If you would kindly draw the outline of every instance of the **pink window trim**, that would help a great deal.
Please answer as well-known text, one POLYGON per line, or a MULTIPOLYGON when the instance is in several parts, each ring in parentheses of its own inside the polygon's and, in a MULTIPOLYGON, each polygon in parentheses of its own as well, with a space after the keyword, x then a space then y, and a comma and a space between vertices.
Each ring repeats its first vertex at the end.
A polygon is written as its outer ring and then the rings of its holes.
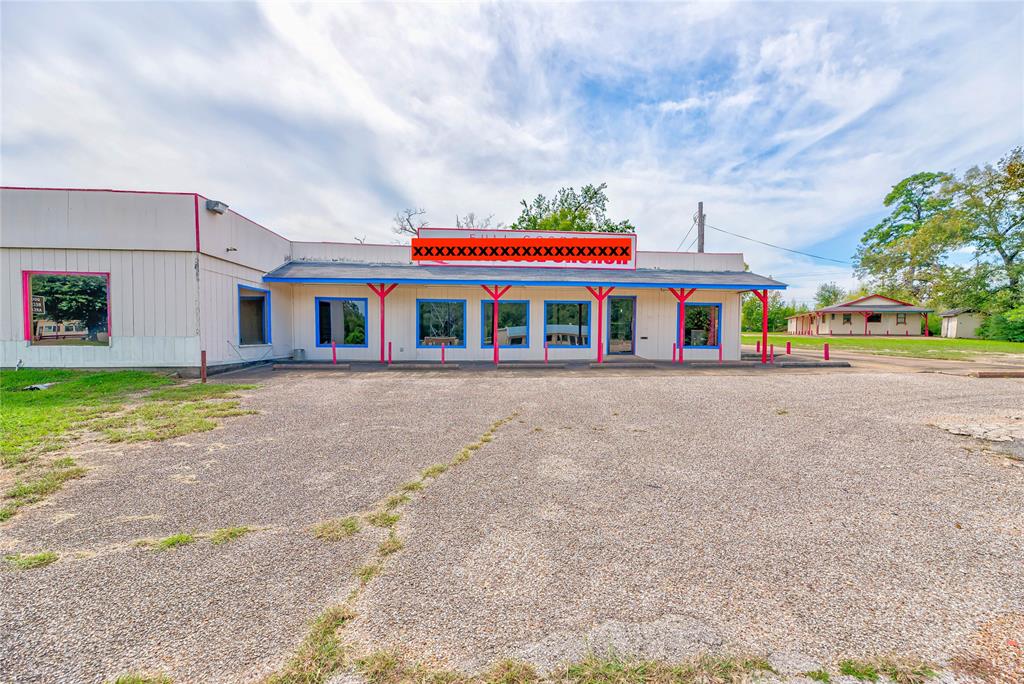
POLYGON ((82 276, 102 276, 106 279, 107 302, 107 316, 108 338, 112 338, 110 276, 109 272, 58 271, 43 270, 22 271, 23 307, 23 331, 25 340, 31 342, 32 319, 31 308, 31 276, 36 275, 59 275, 82 276))

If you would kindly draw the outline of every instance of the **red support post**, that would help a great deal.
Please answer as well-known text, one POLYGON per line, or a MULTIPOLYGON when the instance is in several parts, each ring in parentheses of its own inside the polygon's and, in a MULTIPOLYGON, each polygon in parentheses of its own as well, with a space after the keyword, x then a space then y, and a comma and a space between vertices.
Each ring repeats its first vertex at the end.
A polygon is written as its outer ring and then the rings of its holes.
POLYGON ((205 384, 207 381, 207 354, 206 350, 201 350, 201 366, 200 371, 201 383, 205 384))
POLYGON ((768 360, 768 305, 769 301, 768 294, 768 290, 752 290, 751 293, 755 295, 762 304, 762 335, 758 350, 761 354, 761 360, 762 364, 766 364, 768 360))
POLYGON ((499 365, 500 358, 498 334, 499 302, 500 298, 509 290, 511 286, 506 286, 501 289, 499 285, 495 285, 492 289, 485 285, 481 285, 482 289, 489 294, 493 301, 492 327, 493 360, 495 365, 499 365))
POLYGON ((337 363, 336 350, 336 344, 334 340, 333 339, 331 344, 332 352, 332 364, 336 365, 337 363))
POLYGON ((930 334, 928 323, 929 323, 927 311, 924 314, 924 336, 929 338, 930 334))
POLYGON ((445 366, 445 344, 443 341, 441 344, 441 364, 445 366))
POLYGON ((372 283, 367 283, 367 285, 379 298, 380 341, 380 362, 385 364, 385 298, 397 287, 397 283, 386 287, 385 283, 380 283, 379 288, 372 283))
POLYGON ((723 363, 723 351, 721 343, 719 343, 718 348, 718 361, 720 365, 723 363))
POLYGON ((594 287, 586 286, 586 289, 597 299, 598 305, 597 346, 597 363, 603 363, 604 340, 603 327, 604 312, 603 307, 604 301, 611 293, 616 288, 612 287, 606 288, 602 286, 598 286, 595 291, 594 287))
MULTIPOLYGON (((685 302, 691 297, 697 288, 692 288, 687 292, 683 287, 678 290, 672 288, 668 288, 669 292, 673 294, 679 303, 679 311, 677 332, 678 350, 678 362, 682 364, 684 355, 685 341, 685 302)), ((676 357, 672 358, 675 362, 676 357)))
POLYGON ((544 363, 548 365, 549 355, 548 348, 548 343, 545 339, 544 346, 544 363))

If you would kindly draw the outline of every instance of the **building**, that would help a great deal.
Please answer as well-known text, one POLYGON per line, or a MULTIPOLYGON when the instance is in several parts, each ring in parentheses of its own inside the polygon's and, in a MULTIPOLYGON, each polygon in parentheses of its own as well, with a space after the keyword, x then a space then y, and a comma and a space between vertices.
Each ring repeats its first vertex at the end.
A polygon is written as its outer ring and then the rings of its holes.
POLYGON ((792 334, 806 335, 887 336, 912 336, 927 335, 928 315, 932 310, 880 295, 873 294, 832 306, 791 316, 787 320, 787 331, 792 334))
POLYGON ((626 354, 650 359, 739 360, 741 293, 751 291, 766 304, 768 290, 785 288, 785 284, 745 271, 742 254, 681 253, 636 251, 636 236, 431 229, 413 241, 531 245, 551 256, 512 263, 503 251, 473 260, 416 256, 417 246, 353 244, 292 241, 199 194, 98 190, 3 188, 0 253, 3 278, 0 314, 0 365, 47 367, 158 367, 197 370, 204 362, 213 369, 266 360, 301 357, 312 360, 375 361, 457 361, 576 360, 603 361, 605 354, 626 354), (614 244, 615 259, 601 261, 592 255, 614 244))
POLYGON ((978 338, 977 330, 985 318, 983 314, 975 310, 964 308, 958 308, 941 313, 941 336, 952 338, 978 338))

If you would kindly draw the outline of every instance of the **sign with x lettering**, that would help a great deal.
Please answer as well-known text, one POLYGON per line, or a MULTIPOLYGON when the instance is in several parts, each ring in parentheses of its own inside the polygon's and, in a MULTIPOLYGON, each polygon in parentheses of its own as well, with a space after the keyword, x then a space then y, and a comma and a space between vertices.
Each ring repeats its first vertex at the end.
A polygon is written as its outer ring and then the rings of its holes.
POLYGON ((632 234, 574 233, 555 231, 525 231, 490 229, 421 228, 417 237, 411 240, 411 258, 416 263, 426 265, 550 267, 558 268, 635 269, 636 236, 632 234))

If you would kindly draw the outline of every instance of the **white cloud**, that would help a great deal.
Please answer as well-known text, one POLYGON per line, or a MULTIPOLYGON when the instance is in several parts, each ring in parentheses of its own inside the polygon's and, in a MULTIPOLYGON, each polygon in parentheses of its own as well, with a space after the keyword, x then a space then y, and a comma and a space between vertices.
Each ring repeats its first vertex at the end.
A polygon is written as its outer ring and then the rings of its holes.
MULTIPOLYGON (((726 3, 545 5, 329 4, 5 5, 3 28, 3 182, 7 184, 134 187, 205 192, 289 236, 391 242, 390 217, 404 206, 423 206, 434 223, 451 224, 456 213, 475 211, 508 222, 517 216, 519 200, 569 184, 608 181, 612 215, 634 220, 648 249, 675 249, 701 199, 713 225, 799 249, 834 239, 852 249, 851 231, 873 225, 888 187, 917 170, 959 168, 996 158, 1021 139, 1024 98, 1019 40, 1024 20, 1016 5, 731 5, 726 3)), ((711 231, 708 249, 744 252, 755 271, 789 275, 797 298, 808 299, 815 283, 804 272, 832 279, 836 268, 711 231)))

